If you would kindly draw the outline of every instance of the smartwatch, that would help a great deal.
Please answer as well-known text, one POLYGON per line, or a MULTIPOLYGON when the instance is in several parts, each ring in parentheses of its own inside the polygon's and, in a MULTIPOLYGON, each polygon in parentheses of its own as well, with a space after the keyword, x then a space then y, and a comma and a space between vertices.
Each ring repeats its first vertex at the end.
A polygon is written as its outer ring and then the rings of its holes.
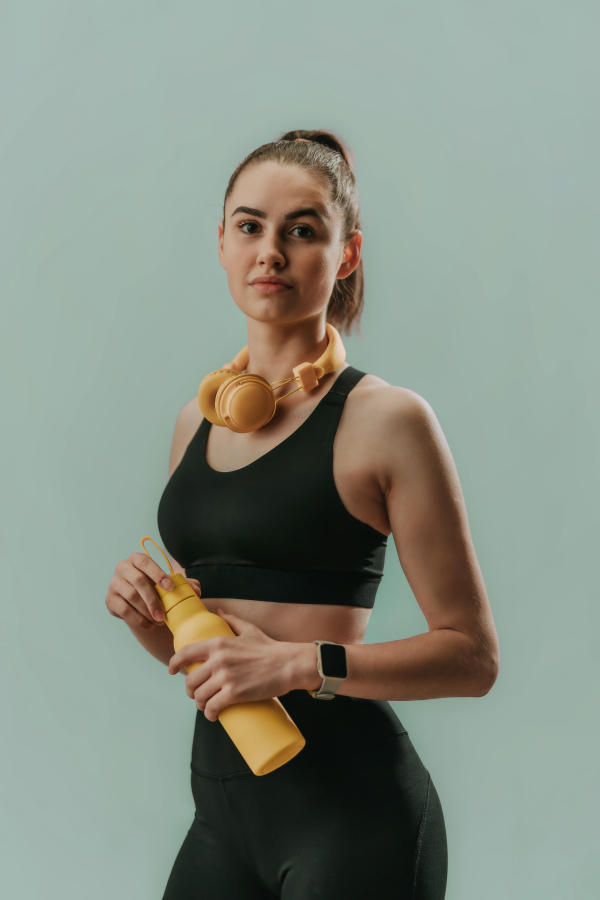
POLYGON ((317 640, 313 641, 317 646, 317 666, 319 675, 324 679, 319 689, 307 691, 314 697, 321 699, 333 699, 336 691, 343 680, 347 678, 346 650, 344 646, 330 641, 317 640))

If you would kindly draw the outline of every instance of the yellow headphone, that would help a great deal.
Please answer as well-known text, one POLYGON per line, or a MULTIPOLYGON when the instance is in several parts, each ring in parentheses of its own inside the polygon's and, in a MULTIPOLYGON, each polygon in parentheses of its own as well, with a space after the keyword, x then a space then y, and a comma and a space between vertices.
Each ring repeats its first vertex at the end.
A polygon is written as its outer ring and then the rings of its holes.
POLYGON ((329 323, 325 323, 329 340, 326 350, 314 363, 305 362, 293 367, 293 377, 269 384, 263 377, 250 373, 243 373, 249 362, 248 345, 241 349, 231 362, 205 376, 200 384, 198 394, 198 404, 205 418, 214 425, 229 427, 233 432, 244 433, 254 431, 268 423, 275 415, 276 403, 298 390, 309 391, 316 387, 323 376, 338 369, 345 361, 346 351, 338 331, 329 323), (295 380, 299 386, 282 397, 274 399, 274 389, 295 380))

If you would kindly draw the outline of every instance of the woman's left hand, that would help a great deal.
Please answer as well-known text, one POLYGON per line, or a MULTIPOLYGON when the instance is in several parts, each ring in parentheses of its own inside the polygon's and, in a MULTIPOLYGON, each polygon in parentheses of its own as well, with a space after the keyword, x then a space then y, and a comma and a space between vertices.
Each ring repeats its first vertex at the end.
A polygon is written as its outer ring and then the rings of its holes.
POLYGON ((170 674, 175 674, 188 663, 199 662, 204 663, 187 674, 185 680, 188 697, 195 698, 197 709, 204 710, 205 718, 215 722, 221 710, 234 703, 270 699, 284 694, 293 689, 292 676, 293 661, 299 645, 270 638, 257 626, 233 614, 219 610, 218 614, 228 623, 237 636, 221 636, 188 644, 178 650, 170 660, 168 668, 170 674))

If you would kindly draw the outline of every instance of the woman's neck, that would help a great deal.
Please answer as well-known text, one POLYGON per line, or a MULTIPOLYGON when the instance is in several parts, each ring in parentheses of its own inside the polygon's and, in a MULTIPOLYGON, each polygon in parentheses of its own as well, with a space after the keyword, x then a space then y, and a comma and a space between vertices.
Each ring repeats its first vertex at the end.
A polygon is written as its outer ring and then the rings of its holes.
POLYGON ((270 383, 292 377, 293 368, 303 362, 314 362, 322 355, 329 343, 324 321, 295 324, 289 326, 273 325, 248 320, 248 342, 249 362, 246 371, 260 376, 270 383))

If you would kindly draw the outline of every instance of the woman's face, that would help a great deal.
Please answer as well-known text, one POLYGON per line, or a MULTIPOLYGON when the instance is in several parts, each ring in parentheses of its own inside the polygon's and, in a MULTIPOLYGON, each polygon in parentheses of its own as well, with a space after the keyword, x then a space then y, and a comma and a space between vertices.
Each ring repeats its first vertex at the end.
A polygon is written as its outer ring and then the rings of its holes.
POLYGON ((362 238, 360 231, 354 231, 346 246, 342 243, 340 212, 330 199, 328 185, 306 169, 265 161, 248 167, 239 175, 225 208, 225 223, 219 222, 219 261, 227 273, 229 289, 238 308, 252 319, 267 323, 288 324, 324 314, 337 277, 346 278, 359 264, 362 238), (287 286, 277 287, 251 282, 268 276, 275 276, 285 280, 287 286))

